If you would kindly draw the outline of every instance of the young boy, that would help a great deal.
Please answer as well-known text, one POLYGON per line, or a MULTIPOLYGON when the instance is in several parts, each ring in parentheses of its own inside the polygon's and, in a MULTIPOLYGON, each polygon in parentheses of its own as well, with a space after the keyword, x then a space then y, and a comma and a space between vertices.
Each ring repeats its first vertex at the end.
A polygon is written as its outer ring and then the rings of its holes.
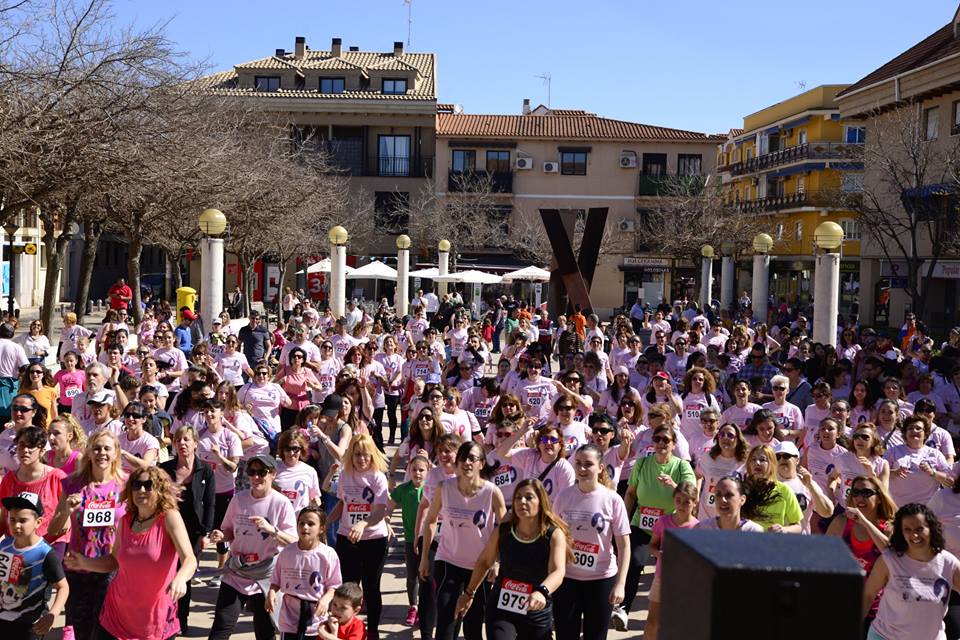
POLYGON ((12 640, 32 640, 35 635, 42 636, 49 631, 56 617, 63 611, 69 592, 61 562, 48 543, 35 533, 43 517, 43 507, 38 494, 23 492, 2 499, 2 505, 7 511, 7 525, 11 535, 0 540, 0 637, 12 640), (51 608, 46 610, 51 586, 58 590, 51 608))
POLYGON ((416 537, 415 533, 417 512, 422 496, 424 481, 431 465, 428 459, 420 455, 415 455, 408 464, 408 475, 410 480, 401 484, 391 491, 387 509, 387 516, 388 523, 393 510, 400 506, 404 533, 404 544, 406 567, 406 585, 409 608, 405 623, 412 626, 417 624, 418 569, 420 560, 415 547, 416 537))
POLYGON ((366 629, 364 624, 356 615, 360 608, 362 601, 362 589, 358 583, 345 583, 336 589, 329 610, 330 617, 318 630, 318 640, 364 640, 366 636, 366 629))

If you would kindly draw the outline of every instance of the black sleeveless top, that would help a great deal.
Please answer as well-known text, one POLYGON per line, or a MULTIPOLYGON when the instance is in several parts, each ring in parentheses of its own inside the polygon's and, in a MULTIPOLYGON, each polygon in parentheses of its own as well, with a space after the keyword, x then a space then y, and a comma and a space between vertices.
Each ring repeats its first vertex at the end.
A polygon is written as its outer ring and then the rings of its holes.
POLYGON ((504 523, 500 528, 499 551, 500 571, 498 577, 498 585, 502 578, 508 578, 531 584, 535 587, 543 582, 549 572, 550 543, 555 527, 549 527, 543 535, 529 542, 519 540, 514 534, 513 529, 510 523, 504 523))

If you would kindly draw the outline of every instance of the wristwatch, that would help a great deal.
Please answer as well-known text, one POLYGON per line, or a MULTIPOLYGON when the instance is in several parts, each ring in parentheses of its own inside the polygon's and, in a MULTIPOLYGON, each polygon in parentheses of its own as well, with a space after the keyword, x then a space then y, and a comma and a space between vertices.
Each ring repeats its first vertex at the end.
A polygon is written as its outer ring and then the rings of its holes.
POLYGON ((549 589, 543 584, 539 584, 533 589, 536 591, 541 593, 548 601, 551 597, 551 593, 549 589))

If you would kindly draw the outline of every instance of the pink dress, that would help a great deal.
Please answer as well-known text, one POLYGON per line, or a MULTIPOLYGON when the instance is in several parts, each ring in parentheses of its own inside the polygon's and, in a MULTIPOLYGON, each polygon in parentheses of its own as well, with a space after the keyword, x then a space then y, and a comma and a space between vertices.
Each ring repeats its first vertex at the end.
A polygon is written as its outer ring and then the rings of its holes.
POLYGON ((118 640, 164 640, 180 633, 176 602, 171 599, 166 589, 177 571, 178 553, 165 528, 165 514, 159 515, 148 530, 137 534, 131 530, 132 514, 126 513, 118 529, 115 554, 119 567, 108 589, 99 621, 103 628, 118 640))

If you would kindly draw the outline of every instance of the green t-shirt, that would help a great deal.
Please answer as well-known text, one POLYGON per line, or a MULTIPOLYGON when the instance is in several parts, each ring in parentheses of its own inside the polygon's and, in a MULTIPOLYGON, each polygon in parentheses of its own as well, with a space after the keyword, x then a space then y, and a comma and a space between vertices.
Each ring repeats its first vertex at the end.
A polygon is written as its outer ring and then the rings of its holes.
POLYGON ((653 454, 637 459, 632 470, 627 484, 636 488, 637 498, 637 508, 631 520, 631 525, 650 532, 658 517, 674 512, 673 489, 660 482, 657 478, 662 474, 668 475, 678 484, 684 481, 696 482, 694 471, 688 462, 673 455, 666 464, 659 464, 653 454))
POLYGON ((756 516, 753 520, 768 530, 772 525, 777 524, 783 526, 799 523, 803 520, 803 512, 792 489, 782 482, 776 481, 774 493, 777 497, 756 516))
POLYGON ((414 530, 416 523, 416 517, 419 504, 421 500, 423 487, 414 487, 412 482, 408 481, 397 486, 390 494, 390 498, 401 508, 405 542, 414 543, 416 538, 414 530))

